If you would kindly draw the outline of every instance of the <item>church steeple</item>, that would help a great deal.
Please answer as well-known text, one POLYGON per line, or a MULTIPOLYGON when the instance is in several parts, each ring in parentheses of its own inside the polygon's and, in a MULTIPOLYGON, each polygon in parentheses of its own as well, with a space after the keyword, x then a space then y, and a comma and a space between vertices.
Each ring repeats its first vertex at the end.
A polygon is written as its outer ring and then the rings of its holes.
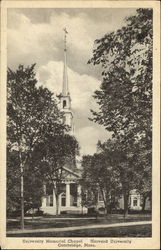
POLYGON ((64 36, 64 64, 63 79, 63 84, 62 93, 65 97, 66 96, 69 94, 68 86, 68 82, 67 67, 67 48, 66 41, 66 37, 68 33, 65 27, 64 29, 64 33, 65 31, 64 36))
POLYGON ((64 114, 64 123, 70 127, 70 132, 68 133, 73 134, 74 132, 73 115, 71 108, 71 99, 69 91, 68 83, 67 66, 67 50, 66 41, 66 37, 68 33, 65 27, 64 32, 64 64, 63 75, 63 79, 62 92, 59 97, 60 97, 60 107, 64 114))

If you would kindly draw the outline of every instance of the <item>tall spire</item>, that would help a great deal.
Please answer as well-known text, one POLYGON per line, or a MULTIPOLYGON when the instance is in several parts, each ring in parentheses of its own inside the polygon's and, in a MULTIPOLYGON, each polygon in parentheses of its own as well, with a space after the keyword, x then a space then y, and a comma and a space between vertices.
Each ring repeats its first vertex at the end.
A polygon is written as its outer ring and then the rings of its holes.
POLYGON ((62 92, 59 96, 60 100, 60 108, 63 112, 64 113, 63 118, 63 123, 69 126, 70 130, 69 133, 72 134, 74 133, 74 126, 73 117, 73 113, 71 109, 71 99, 68 88, 68 84, 67 69, 67 55, 66 38, 68 33, 65 27, 64 30, 64 66, 63 79, 62 92))
POLYGON ((67 28, 62 29, 64 30, 64 64, 63 79, 63 85, 62 92, 63 96, 65 96, 69 95, 68 85, 68 81, 67 68, 67 50, 66 41, 66 37, 68 33, 66 29, 67 28))

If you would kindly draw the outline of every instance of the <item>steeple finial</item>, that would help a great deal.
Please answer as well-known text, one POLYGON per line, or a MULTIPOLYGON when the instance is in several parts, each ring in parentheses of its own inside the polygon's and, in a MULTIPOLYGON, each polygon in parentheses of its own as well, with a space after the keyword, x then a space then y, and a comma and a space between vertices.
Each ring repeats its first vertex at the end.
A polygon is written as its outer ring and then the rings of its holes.
POLYGON ((67 50, 67 45, 66 47, 67 40, 66 42, 67 35, 68 33, 66 28, 63 29, 64 33, 64 65, 63 80, 63 86, 62 93, 65 97, 66 96, 69 94, 68 87, 68 83, 67 68, 67 52, 66 54, 67 50))

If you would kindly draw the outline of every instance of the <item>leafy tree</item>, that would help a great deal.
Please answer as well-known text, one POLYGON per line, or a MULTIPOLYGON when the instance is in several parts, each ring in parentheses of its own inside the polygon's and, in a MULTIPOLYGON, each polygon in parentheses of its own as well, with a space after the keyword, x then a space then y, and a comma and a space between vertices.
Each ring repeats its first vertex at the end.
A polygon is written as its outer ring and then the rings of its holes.
POLYGON ((13 150, 12 152, 7 146, 7 214, 8 216, 14 211, 19 209, 20 207, 20 169, 16 167, 20 164, 19 163, 18 155, 17 151, 13 150))
MULTIPOLYGON (((116 207, 118 202, 120 190, 120 185, 118 172, 113 163, 113 155, 111 150, 107 151, 101 150, 100 152, 95 154, 91 156, 87 156, 89 155, 83 157, 82 165, 84 169, 83 174, 83 185, 84 189, 87 189, 90 194, 91 198, 93 193, 93 202, 98 208, 98 197, 101 193, 105 207, 106 214, 107 213, 111 212, 112 206, 116 207)), ((101 143, 98 147, 102 147, 101 143)))
POLYGON ((142 211, 144 211, 147 198, 149 198, 150 202, 152 201, 152 196, 151 198, 152 193, 152 189, 151 191, 152 185, 152 173, 151 169, 152 163, 152 155, 150 145, 147 145, 142 139, 137 143, 136 142, 135 146, 133 150, 134 154, 133 155, 133 164, 135 172, 136 178, 135 183, 136 187, 141 195, 142 199, 142 211))
POLYGON ((43 178, 44 182, 51 186, 50 187, 50 191, 54 190, 56 198, 56 214, 60 214, 60 210, 59 197, 62 192, 62 181, 64 177, 64 169, 65 165, 66 167, 70 166, 70 168, 76 168, 76 157, 79 153, 79 146, 77 141, 74 136, 72 136, 68 134, 63 134, 65 135, 51 136, 47 136, 43 142, 38 144, 33 153, 33 157, 34 157, 33 161, 38 171, 43 178))
POLYGON ((126 19, 127 24, 117 31, 107 34, 102 38, 95 41, 96 48, 94 49, 93 56, 89 63, 97 64, 101 64, 102 68, 102 82, 100 90, 95 91, 94 97, 97 101, 99 105, 100 111, 96 112, 92 111, 94 118, 92 119, 100 124, 103 124, 108 131, 112 131, 114 136, 118 137, 127 141, 133 141, 141 137, 146 138, 146 142, 151 145, 152 113, 152 9, 138 9, 137 14, 126 19))
MULTIPOLYGON (((133 159, 134 154, 129 154, 129 152, 125 151, 124 147, 122 145, 119 140, 110 140, 110 139, 103 143, 99 142, 98 145, 99 151, 103 153, 107 158, 107 162, 110 162, 108 163, 111 167, 111 174, 109 177, 109 182, 111 182, 111 190, 114 198, 115 196, 117 202, 120 197, 120 195, 123 195, 124 201, 124 214, 125 216, 128 212, 128 203, 130 191, 135 188, 136 188, 136 183, 135 181, 137 177, 134 170, 134 166, 132 165, 133 159)), ((109 199, 108 196, 107 199, 109 199)))
MULTIPOLYGON (((15 211, 18 216, 20 209, 20 190, 21 182, 20 184, 21 175, 20 168, 19 155, 17 150, 13 150, 11 151, 8 147, 7 150, 7 212, 8 216, 13 214, 15 211)), ((31 208, 39 208, 41 204, 41 199, 43 192, 42 188, 43 184, 43 180, 42 176, 39 171, 35 171, 35 167, 33 166, 34 162, 30 160, 30 164, 26 163, 25 167, 24 176, 24 211, 26 211, 31 208)))
MULTIPOLYGON (((15 72, 8 68, 7 77, 7 93, 8 97, 7 110, 7 135, 8 147, 9 149, 8 154, 10 154, 14 151, 17 151, 16 155, 18 164, 17 167, 19 168, 21 177, 21 188, 20 192, 21 200, 21 228, 24 229, 24 174, 30 162, 32 153, 35 149, 39 143, 43 142, 47 136, 52 136, 63 135, 65 128, 61 121, 62 115, 59 110, 57 106, 56 100, 53 98, 53 94, 46 88, 36 86, 37 82, 36 77, 35 79, 34 65, 25 68, 22 64, 21 64, 15 72)), ((12 165, 8 164, 8 168, 12 165)))
POLYGON ((96 177, 93 172, 92 166, 93 156, 91 155, 85 155, 82 157, 82 161, 81 165, 83 170, 82 175, 82 177, 80 181, 81 187, 82 193, 81 191, 82 202, 82 206, 88 205, 87 206, 89 207, 93 205, 96 205, 97 208, 98 204, 98 187, 96 177))
MULTIPOLYGON (((93 52, 93 57, 88 61, 95 65, 100 64, 102 68, 102 82, 99 90, 96 90, 94 96, 99 106, 99 111, 92 111, 93 116, 92 120, 104 126, 109 131, 111 131, 114 138, 118 139, 119 154, 117 156, 121 158, 120 171, 120 177, 122 174, 122 180, 128 180, 132 175, 135 180, 135 183, 141 192, 144 194, 151 192, 151 161, 152 139, 152 55, 153 43, 152 20, 152 9, 138 9, 136 15, 126 18, 126 25, 115 32, 108 33, 103 38, 95 40, 95 48, 93 52)), ((124 189, 128 192, 129 188, 126 184, 124 189)))
POLYGON ((26 206, 25 211, 29 209, 30 208, 37 208, 39 211, 39 209, 41 205, 41 200, 43 193, 43 177, 40 172, 41 171, 35 171, 34 166, 32 166, 33 162, 29 161, 31 162, 31 165, 26 166, 25 172, 24 175, 24 198, 25 204, 26 206))
MULTIPOLYGON (((117 208, 120 197, 123 195, 124 201, 124 216, 126 216, 128 212, 129 204, 129 199, 130 191, 134 189, 138 190, 140 194, 144 194, 147 195, 148 189, 150 185, 149 178, 150 174, 148 171, 149 167, 149 163, 143 165, 143 158, 142 161, 142 165, 140 168, 140 162, 139 154, 141 154, 136 145, 135 149, 126 151, 122 143, 117 139, 109 140, 103 143, 99 141, 97 145, 97 149, 98 153, 91 156, 84 156, 82 161, 83 171, 83 176, 82 184, 84 191, 88 190, 89 195, 90 199, 93 198, 93 204, 98 205, 98 192, 101 192, 107 213, 111 212, 111 208, 117 208), (97 189, 97 184, 99 188, 97 189)), ((142 154, 140 157, 143 157, 142 154)))

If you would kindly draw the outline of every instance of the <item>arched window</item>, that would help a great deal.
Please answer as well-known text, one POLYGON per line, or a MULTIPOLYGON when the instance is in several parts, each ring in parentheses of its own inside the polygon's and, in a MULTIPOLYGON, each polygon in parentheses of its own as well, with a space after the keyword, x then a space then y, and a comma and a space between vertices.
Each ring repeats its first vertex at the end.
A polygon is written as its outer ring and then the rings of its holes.
POLYGON ((66 106, 66 100, 63 100, 63 108, 67 107, 66 106))

